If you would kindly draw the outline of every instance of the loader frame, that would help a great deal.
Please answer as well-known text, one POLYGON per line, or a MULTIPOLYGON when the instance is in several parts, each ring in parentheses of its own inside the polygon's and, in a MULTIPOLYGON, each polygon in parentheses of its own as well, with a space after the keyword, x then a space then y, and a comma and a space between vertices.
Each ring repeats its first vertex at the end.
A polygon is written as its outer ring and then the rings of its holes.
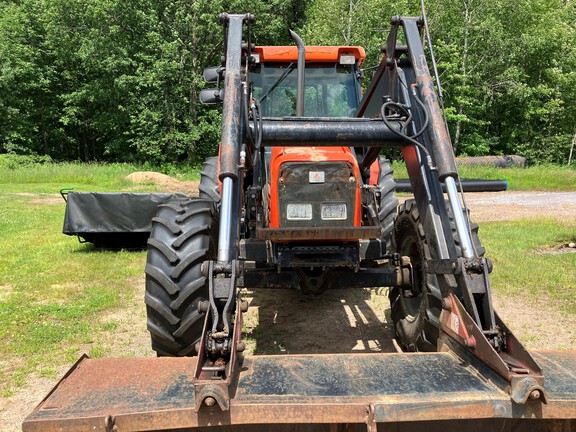
MULTIPOLYGON (((436 275, 446 313, 454 313, 454 304, 447 301, 450 295, 464 305, 457 313, 471 317, 473 325, 461 342, 509 381, 514 395, 523 391, 516 399, 525 401, 529 396, 545 399, 541 370, 531 356, 497 318, 491 303, 489 275, 492 265, 488 259, 477 255, 471 240, 470 222, 462 209, 457 187, 458 173, 447 127, 443 118, 421 40, 420 29, 423 24, 421 18, 396 17, 391 20, 391 29, 386 45, 386 54, 359 107, 357 118, 352 120, 335 119, 303 118, 303 76, 302 41, 295 37, 299 50, 298 97, 296 107, 297 117, 275 121, 261 120, 262 146, 280 145, 278 138, 283 137, 282 145, 315 146, 334 146, 341 142, 351 146, 368 148, 359 164, 361 170, 369 169, 383 146, 402 146, 419 214, 430 244, 431 260, 427 261, 425 272, 436 275), (420 130, 421 143, 408 135, 402 121, 387 120, 385 105, 405 107, 414 118, 415 129, 420 130), (457 253, 447 211, 452 214, 460 244, 461 256, 457 253), (398 33, 402 28, 406 41, 406 48, 397 46, 398 33), (442 183, 447 188, 448 207, 442 189, 442 183), (363 139, 376 131, 376 136, 364 143, 363 139), (382 121, 373 120, 380 112, 382 121)), ((230 272, 236 265, 231 252, 232 245, 242 242, 239 230, 233 228, 234 216, 240 216, 243 195, 240 150, 247 147, 245 135, 250 128, 254 133, 256 118, 251 121, 242 114, 244 106, 249 103, 249 78, 250 46, 242 43, 243 25, 253 23, 252 15, 223 15, 222 19, 227 33, 224 85, 222 138, 220 146, 220 179, 222 187, 217 266, 225 273, 230 294, 237 284, 230 272)), ((203 397, 217 402, 223 408, 227 406, 227 398, 217 391, 212 394, 202 391, 203 397)), ((209 271, 208 278, 221 283, 216 273, 209 271)), ((248 149, 247 153, 255 152, 256 159, 258 149, 248 149)), ((310 238, 313 234, 307 229, 304 234, 310 238)), ((213 317, 220 315, 212 306, 213 317)), ((207 361, 200 352, 199 362, 207 361)), ((223 315, 230 314, 229 304, 223 315)))

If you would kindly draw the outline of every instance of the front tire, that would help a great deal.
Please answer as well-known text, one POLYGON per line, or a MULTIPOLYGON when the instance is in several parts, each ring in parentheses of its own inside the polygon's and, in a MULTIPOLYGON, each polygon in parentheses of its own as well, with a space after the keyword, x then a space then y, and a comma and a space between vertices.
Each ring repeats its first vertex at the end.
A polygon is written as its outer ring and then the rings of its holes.
POLYGON ((198 303, 208 298, 208 283, 201 270, 202 262, 213 258, 214 246, 210 235, 212 227, 214 211, 214 203, 210 200, 194 198, 183 200, 176 200, 159 207, 156 217, 152 221, 152 229, 148 245, 145 300, 147 313, 147 326, 151 336, 152 348, 160 356, 192 356, 195 352, 195 344, 201 339, 204 317, 197 309, 198 303))
MULTIPOLYGON (((399 207, 398 217, 394 226, 393 239, 397 253, 403 256, 410 256, 414 271, 415 285, 420 293, 416 296, 411 298, 404 297, 399 287, 394 287, 390 292, 391 313, 398 341, 405 350, 412 351, 436 351, 439 334, 439 319, 442 308, 442 295, 440 290, 437 275, 425 273, 422 264, 431 258, 429 242, 424 231, 416 204, 414 200, 409 200, 399 207)), ((484 256, 485 250, 478 239, 478 224, 471 223, 470 228, 472 243, 477 256, 484 256)), ((456 248, 457 257, 462 256, 460 243, 450 206, 447 206, 448 216, 456 248)))

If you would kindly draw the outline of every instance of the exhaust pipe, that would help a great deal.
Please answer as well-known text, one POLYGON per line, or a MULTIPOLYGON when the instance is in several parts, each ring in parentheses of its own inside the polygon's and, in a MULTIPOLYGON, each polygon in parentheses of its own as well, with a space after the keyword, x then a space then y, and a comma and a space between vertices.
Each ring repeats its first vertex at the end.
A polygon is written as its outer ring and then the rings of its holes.
POLYGON ((297 90, 296 113, 297 117, 304 117, 304 94, 305 72, 305 48, 302 40, 294 31, 290 30, 289 31, 291 39, 295 42, 298 48, 297 75, 297 90))

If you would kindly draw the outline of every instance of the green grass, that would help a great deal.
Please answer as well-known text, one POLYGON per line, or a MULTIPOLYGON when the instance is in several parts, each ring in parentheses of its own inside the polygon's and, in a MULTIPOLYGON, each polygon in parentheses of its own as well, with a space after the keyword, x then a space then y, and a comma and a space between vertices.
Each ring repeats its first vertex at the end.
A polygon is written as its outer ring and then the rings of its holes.
POLYGON ((480 238, 487 251, 487 256, 493 260, 494 268, 491 279, 495 294, 513 297, 521 296, 529 300, 544 299, 553 307, 565 313, 576 315, 576 253, 552 253, 563 244, 576 241, 576 220, 562 222, 548 219, 528 219, 512 222, 486 223, 481 225, 480 238))
MULTIPOLYGON (((461 177, 465 179, 474 179, 497 180, 504 179, 508 181, 508 190, 519 191, 529 190, 546 191, 576 191, 576 166, 537 165, 526 168, 503 168, 476 166, 470 167, 463 167, 459 169, 461 177)), ((407 172, 403 163, 394 163, 395 178, 408 178, 407 172)))
POLYGON ((0 384, 0 394, 9 395, 14 388, 23 384, 31 372, 36 371, 43 375, 59 364, 69 362, 78 357, 80 346, 92 343, 95 333, 103 329, 98 317, 104 311, 121 307, 123 301, 132 295, 134 279, 142 276, 146 252, 95 252, 89 244, 80 245, 73 237, 61 235, 64 208, 64 204, 42 204, 34 200, 39 197, 1 193, 0 198, 0 325, 0 384))
MULTIPOLYGON (((138 186, 124 178, 135 171, 161 171, 158 169, 128 164, 64 163, 45 163, 43 164, 24 164, 17 167, 12 166, 8 167, 0 165, 0 190, 6 192, 34 192, 53 193, 67 187, 72 187, 77 191, 105 192, 112 191, 141 190, 155 191, 157 187, 151 183, 138 186)), ((182 180, 199 180, 199 167, 193 167, 187 168, 183 166, 178 172, 173 167, 163 172, 182 180)))

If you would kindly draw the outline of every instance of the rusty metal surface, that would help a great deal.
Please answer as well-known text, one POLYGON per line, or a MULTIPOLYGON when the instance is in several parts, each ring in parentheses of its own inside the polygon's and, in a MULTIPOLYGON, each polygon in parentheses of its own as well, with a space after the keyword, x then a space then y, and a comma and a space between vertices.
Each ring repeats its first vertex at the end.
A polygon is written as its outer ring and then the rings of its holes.
POLYGON ((380 235, 380 229, 377 227, 319 227, 315 228, 256 228, 256 239, 263 240, 287 241, 292 240, 352 240, 376 238, 380 235))
POLYGON ((407 43, 410 48, 409 53, 416 79, 417 86, 430 116, 430 124, 428 128, 429 134, 431 141, 431 148, 438 171, 440 179, 444 179, 447 176, 453 176, 457 178, 458 174, 451 142, 446 123, 445 123, 438 100, 433 80, 428 69, 425 52, 421 43, 417 20, 404 17, 402 22, 407 43))
POLYGON ((572 419, 576 418, 576 351, 534 353, 544 372, 549 404, 530 402, 522 406, 512 403, 508 394, 497 386, 498 377, 483 369, 476 369, 447 353, 425 354, 380 354, 265 356, 246 357, 238 366, 239 376, 234 388, 229 411, 223 412, 217 407, 202 407, 198 413, 194 412, 194 390, 192 381, 195 358, 85 359, 26 420, 23 426, 24 431, 59 431, 104 430, 105 417, 112 416, 119 431, 158 430, 216 425, 331 423, 364 423, 369 419, 369 406, 373 406, 374 422, 381 423, 501 418, 572 419))

